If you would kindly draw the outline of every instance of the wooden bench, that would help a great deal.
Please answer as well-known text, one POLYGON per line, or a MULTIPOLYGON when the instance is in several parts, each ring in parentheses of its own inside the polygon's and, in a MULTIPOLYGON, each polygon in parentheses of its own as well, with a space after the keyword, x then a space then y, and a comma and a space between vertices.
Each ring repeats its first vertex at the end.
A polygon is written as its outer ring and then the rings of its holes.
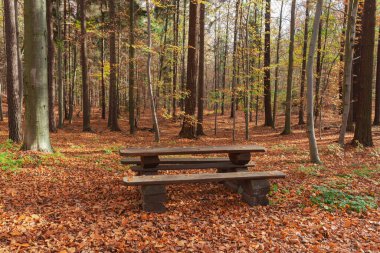
POLYGON ((246 146, 233 146, 199 147, 163 148, 155 148, 145 149, 137 148, 121 150, 120 154, 124 156, 139 156, 139 159, 123 159, 122 164, 137 164, 131 168, 138 175, 130 178, 126 177, 123 180, 127 186, 140 186, 140 190, 143 210, 150 212, 164 212, 166 209, 164 204, 167 199, 165 185, 170 184, 221 182, 230 189, 240 193, 243 200, 251 206, 258 205, 267 205, 269 202, 267 196, 270 189, 269 179, 285 178, 285 174, 278 171, 254 172, 248 172, 248 167, 255 166, 250 162, 251 158, 251 153, 258 152, 266 152, 265 148, 252 145, 246 146), (158 175, 159 171, 166 170, 189 170, 188 169, 207 170, 212 169, 216 169, 218 173, 185 174, 175 175, 158 175), (227 153, 229 158, 194 158, 190 157, 184 158, 161 158, 158 156, 177 155, 214 154, 219 154, 222 153, 227 153))

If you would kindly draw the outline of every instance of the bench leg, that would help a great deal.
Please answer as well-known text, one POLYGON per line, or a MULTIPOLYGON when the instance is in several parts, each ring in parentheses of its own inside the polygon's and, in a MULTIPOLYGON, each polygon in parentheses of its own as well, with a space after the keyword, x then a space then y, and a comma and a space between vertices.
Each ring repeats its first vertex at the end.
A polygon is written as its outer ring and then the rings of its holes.
POLYGON ((268 201, 267 194, 269 193, 270 189, 270 184, 268 180, 244 180, 246 181, 242 181, 240 185, 239 192, 242 196, 242 200, 251 206, 263 205, 264 206, 269 204, 269 199, 268 201))
POLYGON ((167 200, 166 189, 164 185, 149 185, 145 186, 141 186, 140 189, 142 205, 142 209, 147 212, 149 212, 162 213, 166 211, 166 208, 164 204, 167 200))

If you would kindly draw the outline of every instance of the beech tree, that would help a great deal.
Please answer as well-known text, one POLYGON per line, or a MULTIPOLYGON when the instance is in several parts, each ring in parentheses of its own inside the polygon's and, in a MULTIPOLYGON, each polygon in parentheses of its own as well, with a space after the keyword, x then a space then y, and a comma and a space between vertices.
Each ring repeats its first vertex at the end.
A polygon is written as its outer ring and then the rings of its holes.
POLYGON ((264 58, 264 97, 265 119, 265 126, 273 126, 273 122, 271 104, 271 72, 270 68, 271 56, 271 46, 270 48, 271 40, 271 24, 270 26, 271 20, 271 0, 266 0, 265 13, 265 27, 264 58))
POLYGON ((375 38, 376 16, 376 0, 365 0, 362 19, 362 42, 360 45, 360 56, 359 62, 360 66, 360 70, 357 83, 358 87, 357 92, 356 125, 353 141, 354 144, 359 143, 365 146, 373 146, 371 125, 372 105, 372 88, 373 70, 374 52, 375 38))
POLYGON ((7 92, 8 114, 9 137, 12 141, 17 142, 21 142, 22 140, 21 112, 20 93, 20 86, 18 56, 18 49, 17 45, 18 43, 16 27, 16 16, 15 1, 4 0, 4 9, 5 37, 7 65, 7 73, 6 77, 7 85, 7 92))
POLYGON ((53 25, 53 0, 46 0, 47 10, 47 28, 48 50, 48 59, 47 57, 48 65, 48 94, 49 116, 49 128, 52 133, 57 131, 56 125, 54 105, 55 105, 55 94, 54 73, 55 59, 54 55, 55 53, 53 25))
POLYGON ((380 125, 380 30, 379 28, 378 42, 377 57, 377 61, 376 80, 376 86, 375 93, 376 91, 375 104, 375 108, 374 125, 380 125))
POLYGON ((24 47, 25 58, 24 62, 25 100, 25 133, 23 147, 24 150, 30 150, 46 152, 52 152, 52 148, 50 143, 49 128, 48 102, 47 57, 48 48, 47 47, 47 37, 46 2, 43 0, 37 0, 33 1, 24 1, 24 28, 25 38, 34 38, 25 40, 24 47))

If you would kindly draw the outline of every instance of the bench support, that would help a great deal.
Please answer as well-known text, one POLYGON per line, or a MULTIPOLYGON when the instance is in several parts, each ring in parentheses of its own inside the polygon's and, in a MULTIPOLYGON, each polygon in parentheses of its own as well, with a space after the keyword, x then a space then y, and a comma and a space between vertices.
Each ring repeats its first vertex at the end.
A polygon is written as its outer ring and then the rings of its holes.
POLYGON ((166 190, 165 186, 161 185, 147 185, 145 186, 141 186, 140 189, 142 205, 142 209, 147 212, 151 212, 162 213, 166 211, 166 208, 164 204, 167 200, 166 190))

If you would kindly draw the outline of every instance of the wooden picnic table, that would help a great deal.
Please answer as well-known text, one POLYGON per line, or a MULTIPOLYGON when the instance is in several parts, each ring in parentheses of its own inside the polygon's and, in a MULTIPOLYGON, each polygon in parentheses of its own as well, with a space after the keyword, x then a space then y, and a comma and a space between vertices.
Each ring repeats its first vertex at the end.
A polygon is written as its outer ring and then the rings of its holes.
POLYGON ((129 186, 140 186, 141 199, 143 210, 153 212, 164 212, 166 209, 164 205, 167 199, 165 184, 171 184, 217 182, 222 182, 228 188, 241 194, 243 200, 251 206, 258 205, 267 205, 269 202, 266 195, 269 193, 270 187, 268 179, 279 178, 285 177, 284 173, 277 171, 255 172, 249 172, 248 168, 254 166, 251 162, 251 153, 266 152, 266 148, 255 145, 235 145, 233 146, 174 147, 170 148, 129 148, 120 150, 120 155, 128 157, 122 160, 122 164, 136 164, 130 168, 138 174, 132 178, 124 177, 124 182, 129 186), (191 169, 206 170, 213 169, 217 169, 217 173, 184 174, 174 175, 160 175, 159 172, 165 170, 188 170, 191 169), (171 157, 177 155, 188 155, 223 154, 228 154, 227 158, 217 157, 171 157), (163 157, 161 156, 172 156, 170 157, 163 157), (139 159, 133 158, 134 157, 139 157, 139 159))

